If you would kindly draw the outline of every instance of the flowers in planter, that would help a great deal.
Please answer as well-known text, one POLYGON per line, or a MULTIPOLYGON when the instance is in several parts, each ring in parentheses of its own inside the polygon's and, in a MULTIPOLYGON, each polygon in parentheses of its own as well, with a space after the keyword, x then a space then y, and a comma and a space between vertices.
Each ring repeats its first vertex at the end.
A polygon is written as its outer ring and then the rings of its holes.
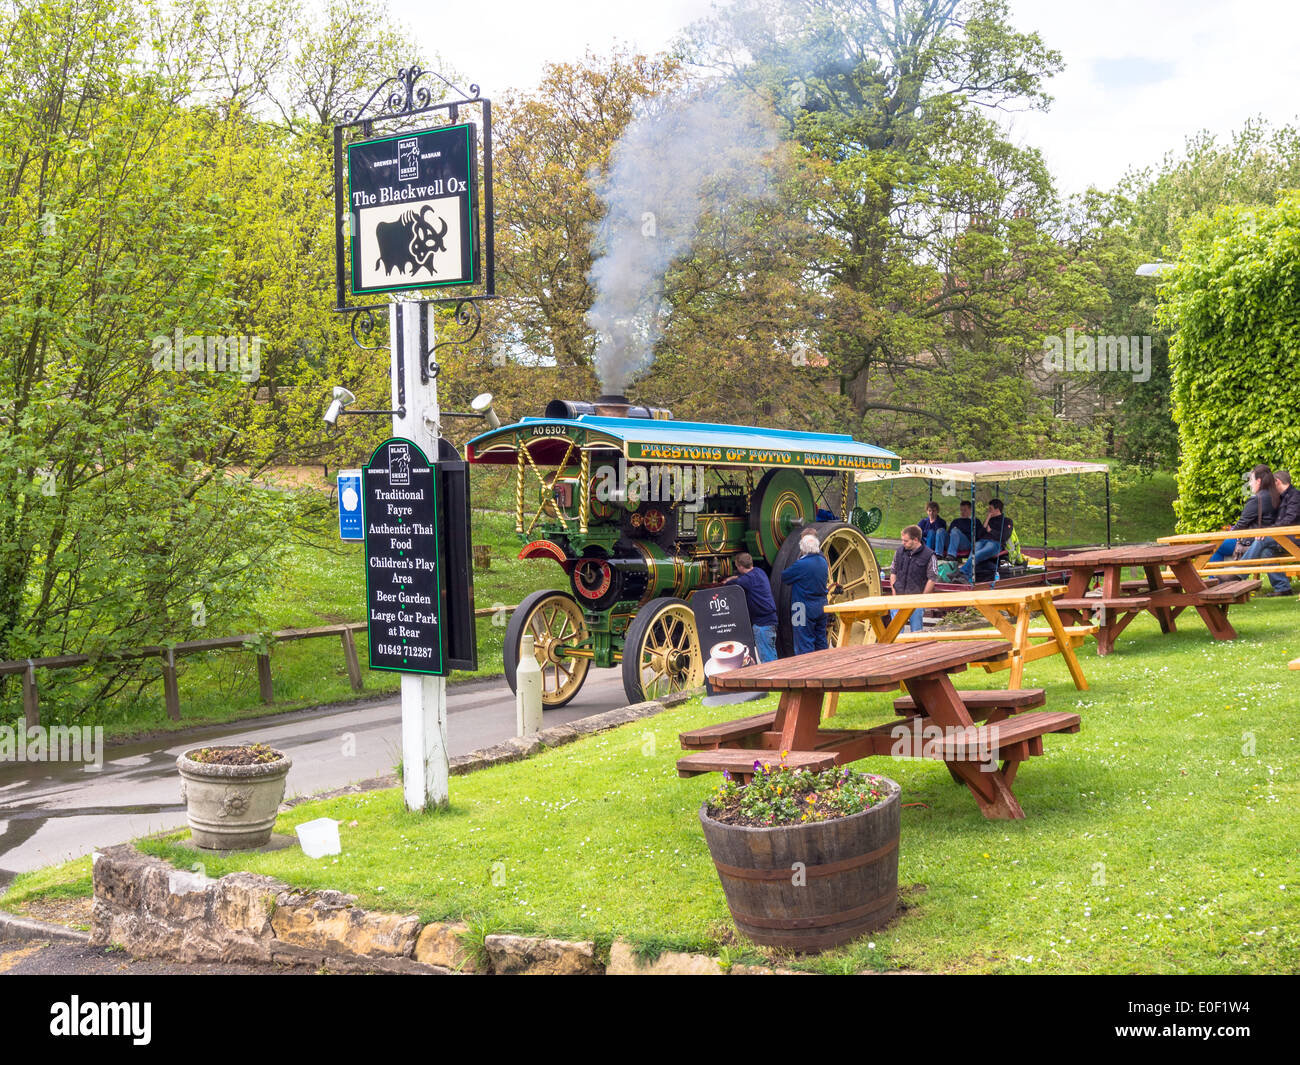
POLYGON ((835 819, 855 814, 884 802, 892 792, 890 783, 885 778, 841 767, 814 772, 755 762, 755 773, 749 785, 740 785, 727 774, 708 804, 708 816, 722 823, 755 827, 781 826, 835 819))
POLYGON ((282 756, 280 752, 263 743, 257 743, 249 745, 203 748, 189 753, 189 758, 193 761, 204 764, 246 765, 263 764, 279 760, 282 756))

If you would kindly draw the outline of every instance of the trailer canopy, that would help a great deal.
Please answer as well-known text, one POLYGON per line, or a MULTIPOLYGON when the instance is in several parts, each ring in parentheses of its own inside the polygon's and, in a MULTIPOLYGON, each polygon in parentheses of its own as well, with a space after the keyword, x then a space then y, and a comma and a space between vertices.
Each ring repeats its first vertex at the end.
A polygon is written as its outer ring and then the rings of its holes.
POLYGON ((860 470, 855 473, 858 481, 871 481, 904 478, 951 481, 967 484, 996 483, 1006 481, 1088 473, 1110 473, 1106 464, 1054 459, 1035 460, 1011 460, 956 463, 904 463, 896 470, 860 470))

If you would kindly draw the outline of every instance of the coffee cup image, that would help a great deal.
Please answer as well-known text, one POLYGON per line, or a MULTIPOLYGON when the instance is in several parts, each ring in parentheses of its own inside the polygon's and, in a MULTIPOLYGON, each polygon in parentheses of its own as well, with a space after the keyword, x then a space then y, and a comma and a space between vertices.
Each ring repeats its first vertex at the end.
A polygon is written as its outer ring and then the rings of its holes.
POLYGON ((751 664, 753 660, 748 647, 742 643, 733 640, 717 643, 710 648, 708 660, 705 664, 705 675, 710 676, 751 664))

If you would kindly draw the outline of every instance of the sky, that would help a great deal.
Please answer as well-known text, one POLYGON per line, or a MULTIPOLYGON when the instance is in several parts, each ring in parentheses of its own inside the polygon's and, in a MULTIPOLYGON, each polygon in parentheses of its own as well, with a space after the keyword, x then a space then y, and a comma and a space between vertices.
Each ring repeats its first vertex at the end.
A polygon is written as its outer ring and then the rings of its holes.
MULTIPOLYGON (((1225 137, 1252 116, 1262 115, 1277 125, 1295 121, 1300 107, 1300 3, 1290 0, 1009 0, 1013 26, 1036 31, 1063 56, 1067 68, 1047 85, 1055 101, 1047 113, 1026 112, 1004 117, 1014 141, 1042 149, 1062 193, 1078 193, 1092 184, 1109 189, 1131 168, 1156 167, 1167 152, 1179 152, 1188 136, 1204 129, 1225 137)), ((649 52, 666 48, 682 28, 710 11, 710 0, 660 0, 650 3, 621 0, 491 0, 489 4, 430 5, 420 0, 389 0, 393 15, 413 29, 423 43, 495 99, 507 89, 532 87, 547 63, 577 60, 588 50, 605 53, 621 42, 649 52)))

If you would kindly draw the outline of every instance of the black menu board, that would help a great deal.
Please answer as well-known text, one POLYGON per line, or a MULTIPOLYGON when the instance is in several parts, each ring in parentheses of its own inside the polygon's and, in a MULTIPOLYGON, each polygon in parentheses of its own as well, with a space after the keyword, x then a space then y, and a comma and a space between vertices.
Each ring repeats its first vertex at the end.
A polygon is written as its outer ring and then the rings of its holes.
POLYGON ((691 600, 702 655, 707 696, 704 701, 705 705, 718 705, 761 698, 766 693, 742 692, 717 693, 711 683, 716 674, 758 663, 755 642, 744 590, 734 583, 696 591, 691 600))
POLYGON ((415 443, 401 438, 388 440, 377 449, 363 470, 369 649, 369 668, 407 673, 442 675, 446 674, 440 612, 441 596, 439 562, 437 470, 415 443))

